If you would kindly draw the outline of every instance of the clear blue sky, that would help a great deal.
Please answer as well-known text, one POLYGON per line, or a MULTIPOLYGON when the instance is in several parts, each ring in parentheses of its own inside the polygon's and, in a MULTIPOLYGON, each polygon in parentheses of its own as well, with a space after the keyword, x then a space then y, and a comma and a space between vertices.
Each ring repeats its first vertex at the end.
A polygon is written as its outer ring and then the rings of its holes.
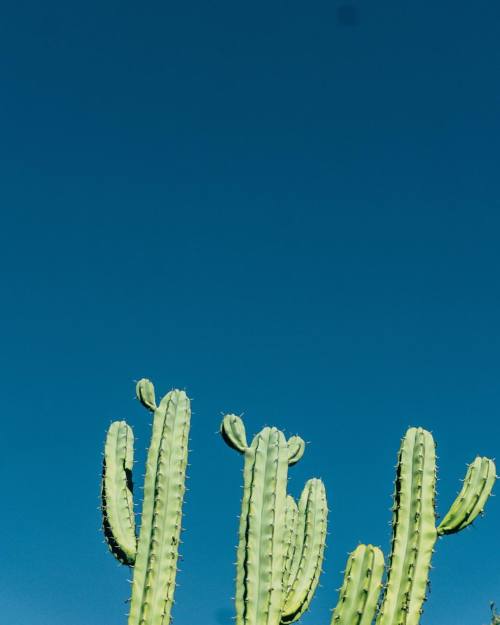
MULTIPOLYGON (((3 622, 13 625, 125 625, 128 571, 116 564, 101 541, 98 495, 102 443, 111 418, 127 418, 138 436, 136 482, 139 488, 150 419, 133 399, 133 380, 148 375, 160 391, 181 386, 193 397, 190 486, 185 508, 184 558, 174 615, 174 625, 230 625, 242 462, 216 435, 222 411, 244 412, 250 434, 271 423, 310 440, 304 459, 291 470, 290 488, 295 495, 309 476, 325 479, 331 507, 329 544, 323 582, 303 625, 328 625, 347 552, 360 541, 388 546, 392 483, 399 440, 408 425, 421 425, 434 431, 440 453, 439 511, 443 514, 456 492, 467 463, 478 453, 500 457, 500 245, 499 149, 500 145, 500 4, 494 1, 404 0, 305 2, 84 2, 18 0, 4 5, 0 22, 1 333, 2 405, 0 599, 3 622)), ((493 498, 486 516, 469 531, 439 541, 423 625, 484 625, 490 599, 500 599, 500 504, 493 498)))

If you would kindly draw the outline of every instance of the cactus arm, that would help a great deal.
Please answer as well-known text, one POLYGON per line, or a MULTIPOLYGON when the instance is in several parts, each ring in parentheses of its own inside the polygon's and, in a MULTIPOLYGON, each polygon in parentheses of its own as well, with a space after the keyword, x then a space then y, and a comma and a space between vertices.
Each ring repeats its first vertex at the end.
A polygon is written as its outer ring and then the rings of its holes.
POLYGON ((137 398, 149 411, 154 412, 157 408, 156 404, 154 387, 151 381, 145 378, 143 378, 137 382, 136 387, 136 394, 137 398))
POLYGON ((331 625, 371 625, 376 611, 381 587, 381 583, 384 572, 384 558, 381 550, 371 545, 359 545, 349 557, 342 586, 340 591, 338 603, 332 615, 331 625))
POLYGON ((410 428, 403 439, 399 454, 393 513, 393 533, 389 575, 382 606, 377 619, 377 625, 417 625, 419 621, 426 588, 431 557, 437 534, 435 527, 434 497, 435 489, 435 445, 431 434, 421 428, 410 428))
POLYGON ((290 574, 294 555, 296 539, 298 511, 297 505, 292 496, 288 495, 285 516, 285 560, 283 578, 283 583, 282 583, 284 591, 287 591, 290 574))
POLYGON ((137 547, 137 541, 135 531, 135 518, 134 513, 132 476, 134 438, 132 430, 125 421, 115 421, 110 426, 106 439, 104 454, 101 488, 101 502, 104 536, 112 554, 122 563, 130 566, 134 564, 137 547))
POLYGON ((305 442, 301 437, 297 436, 293 436, 288 439, 287 443, 289 452, 289 465, 292 465, 298 462, 302 457, 304 453, 305 449, 305 442))
POLYGON ((226 444, 240 453, 244 453, 248 448, 245 429, 242 419, 238 416, 233 414, 228 414, 223 418, 220 429, 221 435, 226 444))
POLYGON ((184 391, 173 390, 164 397, 154 414, 152 439, 147 459, 141 527, 134 573, 129 625, 168 625, 174 595, 178 547, 181 528, 182 505, 185 486, 185 475, 187 463, 187 450, 190 419, 190 403, 184 391))
POLYGON ((439 535, 451 534, 460 531, 472 523, 483 510, 486 503, 490 495, 496 479, 496 470, 495 463, 490 459, 483 457, 477 457, 469 466, 464 480, 463 487, 437 529, 439 535))
POLYGON ((303 529, 303 537, 300 541, 300 549, 296 549, 294 555, 295 564, 294 569, 294 576, 289 578, 288 583, 289 587, 282 610, 281 623, 291 623, 298 619, 308 607, 318 583, 322 565, 326 537, 327 519, 327 505, 325 489, 321 479, 310 479, 306 484, 300 498, 298 507, 299 515, 303 520, 300 524, 300 529, 303 529))

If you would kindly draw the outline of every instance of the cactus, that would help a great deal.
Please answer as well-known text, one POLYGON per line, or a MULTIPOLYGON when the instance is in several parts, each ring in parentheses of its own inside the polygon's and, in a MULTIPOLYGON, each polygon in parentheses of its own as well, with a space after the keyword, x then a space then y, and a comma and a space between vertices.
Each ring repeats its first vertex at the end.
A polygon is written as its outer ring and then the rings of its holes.
POLYGON ((275 428, 266 427, 255 436, 250 447, 247 443, 245 428, 241 418, 235 415, 225 415, 221 425, 221 435, 228 445, 244 455, 244 481, 237 556, 236 603, 237 625, 275 625, 292 623, 299 618, 309 605, 319 580, 326 538, 327 506, 325 490, 321 480, 311 479, 306 483, 297 505, 291 496, 286 494, 288 466, 297 463, 304 453, 304 441, 296 435, 287 440, 282 432, 275 428))
POLYGON ((495 482, 495 466, 492 460, 479 457, 469 466, 462 489, 440 524, 435 526, 435 496, 436 474, 435 444, 432 435, 422 428, 410 428, 403 439, 399 453, 394 494, 392 548, 387 583, 381 608, 375 625, 418 625, 427 588, 431 557, 438 537, 458 532, 472 523, 482 511, 495 482))
POLYGON ((377 609, 378 601, 384 573, 384 557, 380 549, 371 545, 365 545, 361 544, 350 554, 345 571, 343 584, 340 590, 338 602, 331 619, 331 625, 371 625, 377 609))
MULTIPOLYGON (((403 439, 399 453, 394 495, 392 549, 386 587, 375 625, 418 625, 427 588, 431 557, 438 537, 458 532, 472 523, 482 511, 496 479, 494 462, 486 458, 477 457, 469 466, 460 492, 440 524, 435 526, 435 494, 436 472, 435 444, 431 434, 422 428, 410 428, 403 439)), ((376 612, 383 570, 383 556, 379 549, 371 546, 360 545, 349 558, 337 606, 333 613, 331 625, 371 625, 376 612)), ((492 625, 500 625, 493 616, 492 625)))
POLYGON ((104 534, 111 552, 121 563, 133 567, 132 595, 128 625, 169 625, 175 586, 188 449, 188 437, 190 421, 190 402, 184 391, 172 390, 156 405, 154 388, 150 380, 142 379, 136 385, 136 396, 148 410, 154 413, 152 438, 147 459, 140 533, 137 541, 135 530, 132 475, 133 455, 133 434, 131 428, 123 421, 113 422, 109 429, 105 445, 101 491, 104 534))

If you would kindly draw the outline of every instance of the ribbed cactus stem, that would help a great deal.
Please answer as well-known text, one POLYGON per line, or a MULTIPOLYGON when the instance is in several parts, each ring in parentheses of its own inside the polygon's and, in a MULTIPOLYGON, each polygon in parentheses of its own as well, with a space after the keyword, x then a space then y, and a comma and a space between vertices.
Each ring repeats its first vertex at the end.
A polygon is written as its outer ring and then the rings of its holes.
POLYGON ((164 397, 154 412, 152 440, 147 459, 141 526, 133 580, 129 625, 169 625, 175 587, 179 540, 181 529, 182 505, 185 488, 185 476, 188 452, 188 436, 190 421, 190 403, 184 391, 173 390, 164 397))
POLYGON ((371 625, 376 611, 380 592, 382 585, 381 581, 384 573, 384 558, 380 549, 371 545, 359 545, 349 557, 346 568, 343 583, 340 590, 338 603, 332 614, 331 625, 371 625))
POLYGON ((376 625, 414 625, 418 623, 425 594, 432 553, 436 539, 434 502, 436 475, 435 445, 430 433, 420 428, 411 428, 403 439, 399 455, 394 497, 392 550, 388 580, 382 607, 376 625))
POLYGON ((243 569, 245 592, 244 610, 242 622, 248 625, 256 625, 273 624, 279 622, 282 599, 282 579, 285 552, 284 548, 287 471, 288 465, 288 450, 284 435, 275 428, 265 428, 254 440, 250 449, 246 452, 245 471, 250 476, 249 491, 249 506, 245 513, 248 518, 242 521, 246 529, 243 569))

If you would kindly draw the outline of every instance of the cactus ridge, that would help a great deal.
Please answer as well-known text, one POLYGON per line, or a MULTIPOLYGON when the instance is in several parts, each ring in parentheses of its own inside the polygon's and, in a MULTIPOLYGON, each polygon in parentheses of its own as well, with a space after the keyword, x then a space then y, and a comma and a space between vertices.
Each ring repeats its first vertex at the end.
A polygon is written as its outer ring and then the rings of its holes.
POLYGON ((103 463, 101 489, 101 506, 103 517, 103 525, 104 535, 111 552, 119 562, 128 565, 134 565, 137 548, 137 540, 135 532, 135 523, 132 476, 134 439, 132 430, 125 421, 116 421, 111 424, 106 439, 103 463))
POLYGON ((291 570, 287 585, 287 591, 281 617, 281 623, 291 623, 298 619, 308 607, 318 584, 325 549, 327 518, 327 505, 325 488, 321 480, 313 478, 307 482, 302 492, 298 506, 298 523, 296 541, 291 570))
POLYGON ((133 432, 125 422, 114 422, 109 429, 105 447, 102 489, 104 531, 112 552, 121 561, 133 567, 132 595, 128 624, 133 625, 169 625, 175 585, 187 462, 190 419, 190 402, 184 391, 174 390, 165 395, 157 408, 152 383, 144 379, 139 381, 136 388, 137 397, 148 410, 154 412, 151 443, 147 458, 141 523, 138 543, 136 538, 132 496, 131 472, 133 461, 133 432))
POLYGON ((384 557, 380 549, 371 545, 359 545, 349 557, 346 568, 343 583, 340 590, 338 603, 332 614, 331 625, 371 625, 376 611, 384 573, 384 557))
POLYGON ((403 440, 399 454, 398 469, 395 487, 395 500, 393 510, 393 525, 392 548, 388 580, 383 604, 376 625, 396 625, 400 623, 414 624, 418 622, 421 606, 424 600, 430 561, 437 534, 435 528, 434 497, 436 477, 435 462, 435 446, 431 435, 421 428, 411 428, 403 440))
POLYGON ((225 415, 221 425, 221 435, 229 446, 244 454, 244 481, 240 520, 237 558, 236 597, 235 596, 237 625, 279 625, 285 600, 285 590, 294 587, 290 580, 299 576, 307 565, 308 580, 305 591, 297 585, 297 593, 301 592, 302 606, 306 608, 312 596, 321 568, 323 549, 312 530, 319 528, 319 537, 326 535, 326 516, 322 526, 319 521, 321 514, 326 514, 326 500, 322 484, 318 479, 306 485, 302 504, 297 505, 286 493, 288 466, 298 461, 304 452, 304 442, 298 437, 292 437, 287 441, 283 433, 275 428, 266 427, 255 436, 250 446, 246 444, 245 430, 241 418, 234 415, 225 415), (324 511, 315 510, 319 501, 324 501, 324 511), (307 551, 302 545, 307 535, 307 551), (314 571, 314 554, 318 568, 314 571))
POLYGON ((282 581, 284 592, 287 593, 289 588, 289 582, 292 563, 293 561, 297 537, 298 509, 297 505, 294 499, 291 495, 287 495, 287 503, 285 515, 285 561, 284 566, 283 581, 282 581))

